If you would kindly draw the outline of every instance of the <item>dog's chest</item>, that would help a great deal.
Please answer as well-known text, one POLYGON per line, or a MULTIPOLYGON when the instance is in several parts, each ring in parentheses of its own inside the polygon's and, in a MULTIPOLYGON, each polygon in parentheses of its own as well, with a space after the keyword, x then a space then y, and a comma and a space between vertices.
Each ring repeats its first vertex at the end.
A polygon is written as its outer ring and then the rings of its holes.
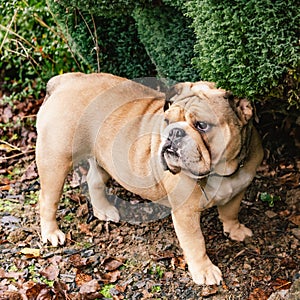
POLYGON ((202 191, 201 206, 203 209, 208 208, 214 205, 224 205, 241 192, 250 184, 253 178, 253 175, 249 173, 242 169, 240 169, 234 176, 228 177, 216 176, 212 176, 208 177, 205 181, 200 183, 200 187, 202 191))

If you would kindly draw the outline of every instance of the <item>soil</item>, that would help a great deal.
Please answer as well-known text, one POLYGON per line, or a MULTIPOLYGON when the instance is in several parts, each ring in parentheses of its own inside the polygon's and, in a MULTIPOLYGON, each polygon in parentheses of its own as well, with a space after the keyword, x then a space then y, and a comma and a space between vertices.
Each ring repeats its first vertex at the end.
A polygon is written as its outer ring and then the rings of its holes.
POLYGON ((86 170, 83 165, 68 177, 57 215, 60 226, 67 236, 66 244, 57 248, 41 244, 39 224, 39 206, 37 201, 39 185, 34 158, 34 144, 36 137, 34 126, 35 114, 42 100, 28 99, 26 101, 0 105, 1 130, 0 135, 8 137, 0 145, 0 218, 0 299, 235 299, 299 299, 299 272, 300 206, 299 170, 300 164, 299 149, 288 141, 282 142, 272 136, 270 127, 261 130, 266 150, 266 157, 247 193, 241 205, 240 220, 255 233, 252 237, 241 243, 231 240, 222 233, 222 228, 215 208, 208 209, 202 214, 201 225, 206 241, 207 252, 211 259, 222 271, 224 280, 220 286, 201 287, 192 282, 168 212, 162 211, 160 219, 149 223, 154 209, 138 197, 124 190, 114 182, 110 182, 107 192, 114 202, 117 196, 128 199, 128 205, 135 215, 142 202, 142 212, 146 219, 141 219, 134 224, 123 221, 116 223, 91 220, 85 188, 82 184, 86 170))

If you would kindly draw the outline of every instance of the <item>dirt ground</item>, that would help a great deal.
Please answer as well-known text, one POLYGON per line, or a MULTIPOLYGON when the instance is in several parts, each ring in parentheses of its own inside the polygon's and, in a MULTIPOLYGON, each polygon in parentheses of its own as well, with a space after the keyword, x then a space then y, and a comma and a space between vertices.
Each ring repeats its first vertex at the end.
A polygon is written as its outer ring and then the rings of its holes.
MULTIPOLYGON (((173 225, 169 214, 157 221, 132 224, 126 222, 114 223, 95 220, 86 223, 89 216, 84 186, 80 186, 77 173, 84 174, 84 167, 68 178, 58 213, 58 220, 62 229, 67 235, 66 246, 56 248, 41 244, 39 224, 38 196, 39 184, 34 159, 34 144, 36 136, 34 125, 35 114, 40 101, 30 108, 7 104, 0 107, 2 114, 1 124, 15 123, 4 132, 9 138, 6 143, 1 142, 0 206, 0 299, 214 299, 241 299, 245 300, 266 299, 299 299, 300 258, 299 253, 300 226, 299 149, 291 147, 288 143, 274 148, 272 135, 265 140, 266 158, 254 181, 248 190, 241 207, 240 220, 254 231, 254 236, 243 243, 232 241, 223 234, 221 225, 215 207, 203 212, 201 220, 208 254, 212 260, 222 271, 224 280, 220 286, 202 287, 195 285, 191 279, 174 231, 173 225), (20 138, 17 142, 13 142, 13 135, 17 132, 20 138), (21 110, 27 118, 21 117, 22 123, 18 122, 21 110)), ((142 200, 125 191, 113 181, 107 189, 113 201, 116 194, 127 199, 134 215, 142 200)), ((143 216, 152 213, 144 204, 143 216)))

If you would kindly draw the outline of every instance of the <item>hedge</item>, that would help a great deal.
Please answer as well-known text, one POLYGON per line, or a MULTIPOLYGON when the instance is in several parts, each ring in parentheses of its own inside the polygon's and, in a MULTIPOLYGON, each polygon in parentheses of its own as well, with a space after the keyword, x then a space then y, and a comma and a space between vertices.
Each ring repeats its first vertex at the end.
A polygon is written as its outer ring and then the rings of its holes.
MULTIPOLYGON (((134 19, 130 16, 126 15, 122 16, 116 16, 108 18, 101 16, 94 15, 84 10, 82 11, 74 7, 69 6, 66 1, 48 1, 49 6, 62 30, 69 35, 69 41, 72 48, 88 66, 92 71, 101 71, 131 78, 141 77, 147 75, 153 75, 155 72, 155 67, 151 62, 143 46, 139 40, 137 30, 134 19)), ((81 3, 87 6, 88 1, 81 1, 81 3)))
POLYGON ((54 0, 49 2, 50 3, 57 2, 66 7, 78 8, 82 12, 87 12, 95 16, 101 16, 106 18, 110 18, 118 16, 131 15, 132 11, 136 8, 137 5, 143 7, 151 4, 153 0, 141 0, 137 1, 131 0, 115 0, 111 1, 105 0, 65 0, 61 1, 54 0))
MULTIPOLYGON (((97 28, 97 36, 99 51, 100 70, 131 78, 149 76, 154 76, 157 72, 160 76, 178 81, 187 80, 194 80, 198 77, 191 63, 195 38, 193 31, 190 27, 190 21, 183 16, 182 12, 174 7, 158 4, 152 5, 152 1, 147 0, 133 1, 126 1, 122 0, 110 2, 104 1, 98 1, 96 6, 93 0, 84 1, 78 0, 69 1, 65 0, 49 0, 50 7, 64 31, 69 33, 73 49, 90 65, 93 70, 97 70, 97 57, 95 49, 95 42, 92 37, 94 29, 94 23, 97 28), (111 12, 108 12, 110 6, 111 12)), ((173 5, 178 6, 176 0, 173 5)))
POLYGON ((93 20, 96 26, 101 70, 129 77, 158 75, 180 81, 193 81, 199 79, 214 81, 221 87, 232 90, 238 96, 261 100, 268 97, 276 100, 283 99, 290 105, 300 106, 300 49, 299 45, 300 7, 297 0, 246 0, 201 0, 180 1, 162 0, 158 1, 146 0, 135 1, 131 0, 100 1, 90 0, 47 0, 59 22, 70 35, 70 41, 74 42, 76 51, 89 63, 92 69, 96 70, 95 42, 91 37, 94 29, 93 20), (92 29, 88 32, 87 25, 92 29))
MULTIPOLYGON (((278 97, 284 96, 286 85, 285 81, 289 78, 293 80, 292 89, 299 89, 300 49, 299 45, 300 11, 299 0, 278 0, 274 1, 266 0, 237 0, 233 1, 209 0, 192 0, 187 2, 188 16, 193 19, 193 25, 197 38, 195 46, 195 57, 193 61, 204 79, 217 82, 219 86, 232 90, 235 94, 252 98, 273 94, 278 97)), ((290 93, 290 102, 299 103, 299 94, 290 93)))
POLYGON ((194 57, 193 48, 195 41, 194 34, 189 26, 190 24, 180 11, 172 7, 164 6, 163 7, 137 8, 134 13, 134 17, 137 23, 139 36, 146 49, 148 54, 155 65, 159 76, 177 81, 194 81, 200 78, 191 64, 191 59, 194 57))

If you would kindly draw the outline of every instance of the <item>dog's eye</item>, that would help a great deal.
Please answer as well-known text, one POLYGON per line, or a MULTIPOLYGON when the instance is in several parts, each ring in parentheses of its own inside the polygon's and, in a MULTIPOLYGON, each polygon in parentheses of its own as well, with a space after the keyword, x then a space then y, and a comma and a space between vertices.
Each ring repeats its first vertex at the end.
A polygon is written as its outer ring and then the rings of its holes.
POLYGON ((169 125, 169 120, 165 118, 164 121, 166 124, 167 125, 169 125))
POLYGON ((195 123, 195 127, 198 131, 202 132, 206 132, 210 130, 211 126, 211 125, 205 122, 199 121, 195 123))

